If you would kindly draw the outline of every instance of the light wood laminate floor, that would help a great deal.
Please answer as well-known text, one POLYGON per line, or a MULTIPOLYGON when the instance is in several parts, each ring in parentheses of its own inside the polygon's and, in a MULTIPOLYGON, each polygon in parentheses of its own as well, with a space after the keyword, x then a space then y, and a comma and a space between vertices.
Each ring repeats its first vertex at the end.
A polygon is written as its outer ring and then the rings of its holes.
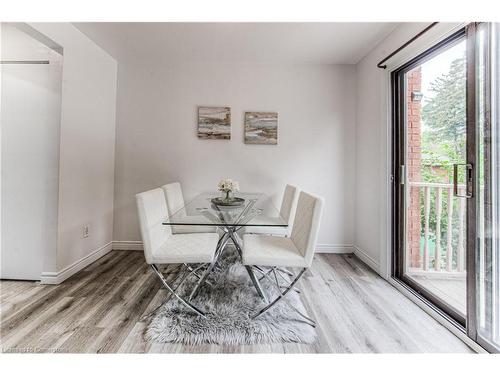
POLYGON ((461 278, 448 278, 444 277, 440 278, 435 276, 412 275, 407 275, 430 292, 450 305, 465 316, 466 312, 466 281, 465 277, 461 278))
POLYGON ((139 319, 166 298, 167 294, 144 261, 142 251, 113 251, 58 286, 40 284, 35 282, 1 281, 1 347, 4 352, 146 352, 179 353, 207 352, 224 353, 272 352, 281 353, 392 352, 471 352, 468 347, 354 256, 349 254, 317 254, 313 264, 300 283, 301 297, 310 314, 317 322, 318 341, 313 345, 283 344, 236 346, 163 344, 145 342, 143 336, 147 322, 139 319))

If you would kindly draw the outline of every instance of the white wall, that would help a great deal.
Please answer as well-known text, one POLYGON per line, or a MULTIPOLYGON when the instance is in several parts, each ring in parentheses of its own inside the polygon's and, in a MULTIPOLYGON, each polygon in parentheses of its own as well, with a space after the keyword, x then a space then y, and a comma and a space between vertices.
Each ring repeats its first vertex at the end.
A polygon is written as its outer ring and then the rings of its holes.
POLYGON ((315 65, 226 64, 187 64, 171 66, 119 64, 116 147, 114 241, 140 241, 135 199, 136 193, 175 181, 181 182, 187 200, 200 191, 214 191, 219 178, 230 177, 239 181, 242 190, 268 192, 279 204, 284 186, 288 182, 325 197, 325 207, 319 240, 329 250, 352 245, 353 239, 355 128, 355 66, 315 65), (226 105, 231 107, 232 121, 232 140, 199 140, 197 134, 197 105, 226 105), (244 145, 243 140, 243 123, 244 111, 279 111, 278 145, 244 145))
POLYGON ((113 224, 114 151, 115 137, 116 77, 117 62, 72 25, 68 23, 32 23, 31 26, 63 47, 64 51, 61 122, 60 153, 58 229, 56 269, 45 269, 42 279, 46 282, 59 282, 76 270, 111 248, 113 224), (82 228, 84 224, 90 225, 90 234, 88 238, 82 238, 82 228))
POLYGON ((390 81, 390 70, 417 55, 437 42, 458 25, 454 24, 441 23, 389 61, 387 70, 377 68, 377 63, 394 50, 425 28, 429 23, 405 23, 398 27, 359 62, 356 66, 357 87, 356 94, 356 172, 354 241, 357 255, 377 271, 384 277, 388 277, 390 270, 390 202, 389 198, 390 176, 390 113, 389 109, 390 81))
MULTIPOLYGON (((45 259, 56 259, 59 170, 59 140, 61 105, 61 79, 62 75, 61 56, 20 30, 11 25, 2 24, 2 60, 48 60, 51 64, 4 64, 0 65, 1 87, 1 119, 2 137, 1 152, 2 156, 1 175, 2 182, 1 199, 2 203, 1 220, 2 235, 1 250, 1 278, 14 279, 40 280, 45 259)), ((49 268, 56 265, 44 264, 49 268)))

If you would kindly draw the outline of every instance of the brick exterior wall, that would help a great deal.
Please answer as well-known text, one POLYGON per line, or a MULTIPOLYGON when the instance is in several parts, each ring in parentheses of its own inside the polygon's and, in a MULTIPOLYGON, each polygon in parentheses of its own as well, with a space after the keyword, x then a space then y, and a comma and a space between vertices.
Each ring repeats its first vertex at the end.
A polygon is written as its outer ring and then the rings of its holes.
MULTIPOLYGON (((408 156, 406 166, 409 182, 418 182, 422 180, 421 169, 422 162, 421 155, 421 101, 412 101, 412 91, 421 91, 421 68, 419 67, 407 73, 407 134, 408 156)), ((409 254, 409 267, 418 267, 421 265, 420 248, 420 235, 421 229, 419 188, 412 187, 410 190, 407 217, 408 228, 407 229, 407 242, 409 254)))

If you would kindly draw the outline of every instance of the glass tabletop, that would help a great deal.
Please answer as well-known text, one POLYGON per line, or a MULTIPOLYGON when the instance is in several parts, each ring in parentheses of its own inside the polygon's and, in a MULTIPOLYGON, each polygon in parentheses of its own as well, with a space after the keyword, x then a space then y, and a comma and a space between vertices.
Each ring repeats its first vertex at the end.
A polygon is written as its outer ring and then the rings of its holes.
POLYGON ((288 227, 287 222, 279 215, 279 211, 274 206, 270 197, 264 194, 258 193, 237 193, 234 197, 243 199, 243 202, 237 206, 228 206, 218 205, 212 202, 212 199, 222 197, 220 192, 213 193, 204 193, 197 196, 183 207, 166 219, 163 223, 165 225, 181 225, 234 226, 257 226, 288 227))

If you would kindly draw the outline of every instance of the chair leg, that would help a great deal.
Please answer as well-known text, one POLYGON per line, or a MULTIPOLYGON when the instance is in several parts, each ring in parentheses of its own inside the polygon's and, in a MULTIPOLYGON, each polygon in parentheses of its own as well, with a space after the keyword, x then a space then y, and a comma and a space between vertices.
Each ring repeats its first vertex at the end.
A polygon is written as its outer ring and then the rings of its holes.
POLYGON ((272 269, 270 269, 267 271, 266 271, 259 267, 255 266, 254 267, 255 269, 263 275, 260 278, 259 276, 259 281, 260 281, 266 278, 266 275, 269 275, 272 271, 272 269))
MULTIPOLYGON (((252 266, 263 275, 258 279, 260 281, 266 278, 269 274, 273 272, 273 270, 278 272, 278 276, 279 275, 281 279, 287 283, 290 282, 281 274, 282 268, 270 268, 270 269, 266 271, 262 269, 263 268, 256 266, 252 266)), ((301 293, 299 289, 295 287, 292 289, 299 294, 301 293)), ((286 273, 290 275, 290 276, 294 276, 294 274, 287 270, 286 273)), ((286 286, 279 284, 281 289, 286 289, 286 286)))
MULTIPOLYGON (((202 275, 200 275, 197 271, 204 267, 204 265, 200 266, 196 268, 192 268, 192 267, 185 263, 184 264, 184 265, 196 278, 201 279, 202 275)), ((208 285, 212 286, 212 284, 207 280, 205 280, 205 283, 209 284, 208 285)))
MULTIPOLYGON (((315 327, 316 324, 314 320, 304 314, 289 301, 288 299, 284 298, 283 301, 290 307, 299 315, 304 319, 306 323, 311 325, 311 326, 315 327)), ((277 268, 273 268, 272 270, 274 277, 278 293, 282 294, 281 288, 283 287, 279 284, 278 277, 279 271, 277 268)), ((283 279, 284 279, 284 277, 280 275, 283 279)), ((296 289, 295 287, 292 289, 296 289)))
MULTIPOLYGON (((295 278, 286 288, 282 293, 278 283, 277 287, 280 293, 275 299, 259 311, 259 312, 252 316, 252 320, 253 319, 261 315, 271 308, 288 294, 288 292, 292 290, 294 286, 298 281, 306 270, 306 268, 303 268, 295 278)), ((300 315, 308 319, 309 321, 314 322, 313 320, 300 313, 300 315)), ((315 324, 307 323, 313 325, 315 324)))
MULTIPOLYGON (((257 277, 255 275, 253 271, 251 266, 245 266, 246 269, 253 284, 260 297, 266 302, 268 302, 268 301, 267 297, 262 288, 257 277)), ((228 232, 230 237, 232 240, 237 250, 241 257, 242 257, 242 249, 239 241, 238 240, 238 236, 237 234, 232 232, 228 232)))
POLYGON ((218 260, 222 254, 223 251, 226 245, 230 238, 228 235, 223 241, 219 241, 218 246, 216 250, 216 254, 214 259, 207 269, 205 271, 202 276, 198 281, 188 298, 191 301, 196 295, 199 289, 208 276, 212 271, 216 265, 218 260))
POLYGON ((277 270, 286 274, 289 276, 294 276, 294 274, 293 273, 289 271, 284 268, 277 268, 277 270))
POLYGON ((208 276, 212 271, 214 268, 216 264, 216 261, 214 260, 203 274, 201 278, 198 281, 188 298, 189 301, 191 301, 197 293, 199 289, 208 276))
POLYGON ((266 302, 268 302, 268 299, 261 286, 258 279, 253 272, 251 266, 245 266, 246 269, 252 282, 260 297, 266 302))
POLYGON ((184 299, 174 291, 176 290, 172 288, 167 282, 165 278, 162 273, 158 270, 157 266, 151 263, 151 267, 155 273, 159 278, 167 290, 175 296, 179 301, 198 315, 203 317, 206 318, 205 313, 201 310, 184 299))
MULTIPOLYGON (((156 313, 163 305, 163 303, 160 303, 154 310, 145 315, 142 315, 140 319, 139 319, 141 322, 147 319, 148 319, 156 313)), ((175 292, 183 283, 185 280, 187 276, 186 272, 182 272, 180 278, 180 282, 176 285, 178 286, 171 285, 171 290, 175 292)), ((182 265, 179 265, 174 269, 175 273, 180 273, 179 269, 180 270, 182 265)), ((158 271, 162 276, 163 277, 162 271, 158 271)), ((174 280, 176 281, 179 279, 177 278, 174 280)), ((170 272, 171 275, 174 272, 170 272)))

